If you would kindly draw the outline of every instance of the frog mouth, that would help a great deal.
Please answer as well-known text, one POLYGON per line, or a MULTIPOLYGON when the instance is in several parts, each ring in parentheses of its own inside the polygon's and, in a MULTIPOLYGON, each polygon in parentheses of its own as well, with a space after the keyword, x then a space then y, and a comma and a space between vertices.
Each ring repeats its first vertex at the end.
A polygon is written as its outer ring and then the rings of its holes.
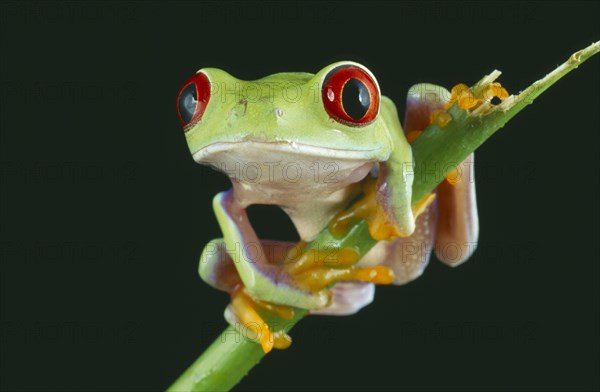
POLYGON ((371 161, 376 161, 385 159, 377 156, 382 148, 364 149, 343 149, 332 147, 326 147, 318 146, 292 141, 267 141, 246 140, 242 141, 222 142, 213 143, 205 146, 193 153, 193 158, 196 162, 201 163, 206 161, 212 156, 221 153, 225 153, 232 152, 234 149, 243 151, 247 155, 279 155, 317 158, 326 158, 330 160, 371 161))

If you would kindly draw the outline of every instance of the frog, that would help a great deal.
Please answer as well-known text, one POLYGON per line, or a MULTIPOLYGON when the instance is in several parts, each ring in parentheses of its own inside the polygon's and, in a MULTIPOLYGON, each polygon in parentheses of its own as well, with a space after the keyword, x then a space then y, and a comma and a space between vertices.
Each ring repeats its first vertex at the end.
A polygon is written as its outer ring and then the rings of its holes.
POLYGON ((212 167, 228 176, 233 187, 214 196, 213 208, 223 236, 207 243, 200 258, 199 275, 208 284, 231 295, 231 302, 224 311, 227 321, 238 328, 253 323, 258 326, 260 344, 265 352, 290 346, 291 338, 285 332, 274 332, 263 320, 260 312, 270 312, 289 320, 295 308, 308 310, 312 314, 350 316, 372 302, 376 284, 405 284, 421 275, 433 252, 444 263, 454 267, 467 260, 475 249, 479 231, 474 178, 474 159, 472 154, 415 207, 411 204, 414 162, 410 145, 430 123, 447 119, 443 115, 453 99, 452 93, 442 87, 428 83, 416 84, 408 90, 403 128, 394 102, 382 94, 375 75, 364 65, 351 61, 339 61, 324 67, 316 73, 282 72, 251 81, 241 80, 218 68, 203 68, 182 85, 177 98, 177 111, 192 158, 195 162, 212 167), (341 220, 350 202, 366 192, 376 207, 376 213, 368 218, 369 231, 377 243, 359 262, 351 251, 336 255, 341 264, 330 266, 305 262, 306 258, 289 256, 297 253, 333 220, 341 220), (255 204, 278 206, 288 215, 298 233, 300 243, 259 239, 245 210, 255 204))

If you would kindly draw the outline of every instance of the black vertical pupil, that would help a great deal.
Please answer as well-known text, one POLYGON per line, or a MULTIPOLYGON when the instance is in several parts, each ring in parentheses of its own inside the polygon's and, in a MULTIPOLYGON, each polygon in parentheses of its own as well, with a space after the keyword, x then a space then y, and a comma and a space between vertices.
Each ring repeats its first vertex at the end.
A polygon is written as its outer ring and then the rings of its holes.
POLYGON ((191 120, 195 112, 197 104, 197 95, 195 83, 191 83, 182 91, 179 97, 178 107, 181 117, 185 123, 189 123, 191 120))
POLYGON ((360 120, 368 111, 370 104, 370 95, 368 89, 363 82, 354 78, 350 78, 343 87, 342 96, 342 102, 344 110, 349 116, 355 120, 360 120))

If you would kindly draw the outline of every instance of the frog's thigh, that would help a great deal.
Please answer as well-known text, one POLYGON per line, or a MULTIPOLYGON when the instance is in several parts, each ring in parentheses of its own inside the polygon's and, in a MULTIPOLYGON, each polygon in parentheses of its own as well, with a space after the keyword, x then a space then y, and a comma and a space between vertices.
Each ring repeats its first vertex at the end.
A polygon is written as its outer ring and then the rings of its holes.
POLYGON ((438 187, 439 222, 438 222, 435 248, 438 259, 451 266, 455 266, 465 261, 471 256, 477 245, 479 229, 478 215, 475 188, 474 165, 474 154, 470 154, 460 166, 460 170, 455 173, 456 177, 451 182, 444 180, 438 187))
POLYGON ((332 296, 331 302, 327 307, 320 309, 311 311, 310 314, 325 315, 332 315, 341 316, 354 314, 364 307, 370 304, 374 298, 375 287, 373 283, 355 282, 338 282, 331 288, 332 296))
MULTIPOLYGON (((227 246, 223 238, 219 238, 209 242, 205 247, 200 258, 199 269, 199 275, 204 281, 213 287, 230 293, 242 283, 233 260, 227 251, 227 246)), ((262 249, 269 260, 273 262, 281 260, 286 254, 296 244, 286 241, 261 240, 262 249)))
MULTIPOLYGON (((437 188, 437 197, 439 216, 435 245, 436 256, 443 262, 451 266, 455 266, 467 260, 475 249, 477 243, 479 227, 475 191, 474 164, 474 154, 470 154, 460 166, 458 182, 452 185, 445 179, 437 188)), ((449 91, 442 87, 431 84, 422 83, 412 86, 409 90, 404 125, 404 130, 407 134, 413 131, 423 131, 430 123, 430 115, 435 110, 444 109, 451 95, 449 91)))
POLYGON ((236 286, 240 285, 241 281, 238 274, 232 259, 227 252, 224 240, 220 238, 211 241, 205 246, 201 255, 198 269, 201 279, 213 287, 226 292, 232 292, 236 286))
POLYGON ((403 124, 405 134, 416 130, 423 131, 431 123, 430 116, 434 110, 439 110, 444 108, 450 98, 451 94, 448 90, 443 87, 437 85, 426 83, 422 83, 411 86, 407 95, 405 115, 403 124))
POLYGON ((405 237, 399 237, 386 241, 380 241, 359 263, 360 266, 382 265, 388 267, 393 270, 395 276, 393 284, 399 285, 404 284, 415 279, 421 275, 428 263, 434 244, 436 230, 437 214, 437 204, 435 200, 424 212, 417 217, 415 230, 412 235, 405 237))

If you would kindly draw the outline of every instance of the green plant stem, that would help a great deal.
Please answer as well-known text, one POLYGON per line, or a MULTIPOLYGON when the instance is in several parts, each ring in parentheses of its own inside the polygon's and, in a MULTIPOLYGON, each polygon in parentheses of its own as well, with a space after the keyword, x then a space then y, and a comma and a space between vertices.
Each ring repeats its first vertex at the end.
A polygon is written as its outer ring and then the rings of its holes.
MULTIPOLYGON (((499 105, 484 104, 472 111, 465 111, 454 105, 449 110, 453 120, 442 129, 435 125, 430 125, 412 145, 415 165, 412 200, 414 204, 419 201, 442 181, 448 170, 455 167, 514 116, 559 79, 600 50, 600 42, 596 42, 584 49, 573 54, 567 61, 545 77, 536 82, 516 96, 511 96, 499 105)), ((179 378, 168 391, 203 391, 228 390, 235 386, 264 355, 260 345, 242 336, 230 325, 179 378)), ((309 244, 308 248, 325 247, 331 249, 340 249, 347 246, 356 246, 363 256, 377 243, 369 236, 366 221, 359 221, 352 226, 343 238, 334 238, 326 227, 314 241, 309 244)), ((274 329, 288 331, 306 314, 305 310, 297 309, 295 317, 291 320, 285 321, 272 318, 266 320, 274 329)), ((501 74, 495 70, 473 87, 474 91, 481 86, 491 82, 501 74)))

